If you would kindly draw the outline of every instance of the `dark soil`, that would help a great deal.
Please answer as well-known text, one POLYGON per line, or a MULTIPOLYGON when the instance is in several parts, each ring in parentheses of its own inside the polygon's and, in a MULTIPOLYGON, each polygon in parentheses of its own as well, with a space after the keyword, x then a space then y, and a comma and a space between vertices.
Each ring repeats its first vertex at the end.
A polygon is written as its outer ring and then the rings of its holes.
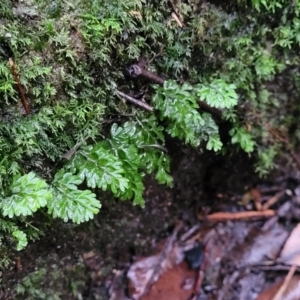
POLYGON ((251 159, 243 153, 238 153, 229 158, 224 156, 217 156, 210 153, 201 153, 197 150, 173 142, 169 147, 172 152, 172 173, 174 177, 174 188, 158 185, 156 181, 150 178, 146 178, 146 189, 145 193, 146 203, 145 208, 132 206, 131 202, 122 202, 107 195, 101 195, 102 209, 92 222, 78 226, 66 224, 59 221, 38 241, 31 244, 24 252, 14 254, 20 257, 21 267, 12 266, 9 270, 3 272, 2 283, 2 299, 109 299, 106 286, 112 278, 114 269, 126 269, 135 258, 148 255, 150 250, 155 244, 169 235, 178 220, 183 220, 188 227, 198 223, 196 216, 197 212, 202 211, 208 212, 232 203, 248 189, 256 184, 258 178, 252 171, 251 159), (29 274, 39 274, 39 270, 44 270, 45 274, 37 275, 27 287, 21 281, 29 274), (23 295, 17 295, 15 291, 16 284, 21 282, 23 287, 32 291, 23 295))

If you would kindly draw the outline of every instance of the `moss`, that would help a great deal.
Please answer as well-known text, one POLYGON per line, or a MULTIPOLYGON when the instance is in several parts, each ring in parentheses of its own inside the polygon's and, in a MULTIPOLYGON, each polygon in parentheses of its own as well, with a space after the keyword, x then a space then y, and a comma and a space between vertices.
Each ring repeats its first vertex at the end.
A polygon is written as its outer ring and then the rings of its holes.
POLYGON ((219 150, 223 144, 223 151, 235 151, 240 148, 258 157, 257 171, 263 175, 275 166, 274 160, 284 148, 291 150, 300 141, 297 124, 299 85, 299 5, 286 1, 261 1, 220 3, 215 1, 191 4, 183 2, 175 7, 178 17, 184 25, 183 28, 172 16, 173 8, 167 0, 148 3, 142 0, 119 1, 55 1, 50 3, 44 0, 15 2, 4 0, 0 9, 0 95, 1 99, 0 154, 1 221, 0 229, 15 237, 19 244, 26 231, 29 238, 32 234, 27 231, 28 224, 43 226, 35 211, 78 222, 92 218, 100 206, 95 199, 96 188, 108 189, 123 199, 137 199, 134 203, 143 204, 143 175, 150 172, 162 183, 170 183, 168 155, 164 151, 164 137, 167 133, 198 145, 200 140, 194 141, 194 135, 201 136, 210 149, 219 150), (174 93, 168 96, 169 102, 157 101, 153 117, 116 97, 116 89, 133 94, 141 91, 147 85, 146 99, 157 99, 164 90, 141 80, 126 78, 123 70, 142 56, 148 61, 147 68, 161 76, 176 81, 174 93), (228 123, 227 139, 220 140, 218 134, 220 122, 208 114, 202 114, 197 101, 190 101, 196 94, 206 103, 222 109, 221 115, 228 123), (105 172, 97 182, 93 181, 97 172, 85 167, 96 157, 116 172, 105 172), (176 120, 165 118, 174 102, 180 97, 186 105, 178 106, 176 120), (21 88, 30 107, 30 115, 24 112, 20 95, 21 88), (37 188, 38 184, 53 190, 51 201, 37 188), (35 208, 28 210, 32 197, 37 199, 35 208), (192 92, 184 95, 184 81, 192 92), (25 183, 32 187, 31 179, 36 183, 29 193, 25 183), (228 105, 230 99, 238 100, 236 106, 228 105), (75 207, 82 209, 83 217, 79 218, 79 210, 71 211, 75 207), (30 221, 23 211, 32 212, 30 221), (9 60, 13 62, 16 73, 12 71, 9 60), (115 118, 117 124, 109 128, 115 118), (189 127, 181 127, 178 120, 189 127), (195 122, 190 122, 191 111, 195 122), (198 122, 204 122, 200 131, 198 122), (8 204, 15 209, 8 210, 8 204))

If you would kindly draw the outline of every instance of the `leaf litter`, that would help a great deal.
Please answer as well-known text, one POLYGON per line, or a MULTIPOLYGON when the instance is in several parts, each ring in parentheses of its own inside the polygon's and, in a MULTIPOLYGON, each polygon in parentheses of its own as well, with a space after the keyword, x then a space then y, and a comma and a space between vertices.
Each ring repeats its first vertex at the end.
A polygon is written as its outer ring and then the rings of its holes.
MULTIPOLYGON (((265 186, 257 187, 255 191, 241 199, 248 197, 247 204, 231 204, 231 211, 219 211, 208 214, 197 212, 198 222, 193 226, 184 221, 174 226, 174 230, 168 238, 156 244, 151 255, 138 258, 126 269, 116 272, 122 272, 124 278, 122 288, 124 299, 141 300, 200 300, 205 299, 232 300, 236 299, 247 300, 281 300, 285 299, 294 300, 300 299, 300 251, 300 192, 300 179, 293 178, 298 184, 291 189, 290 178, 286 178, 279 191, 265 186)), ((110 300, 114 300, 114 289, 110 288, 110 300)))

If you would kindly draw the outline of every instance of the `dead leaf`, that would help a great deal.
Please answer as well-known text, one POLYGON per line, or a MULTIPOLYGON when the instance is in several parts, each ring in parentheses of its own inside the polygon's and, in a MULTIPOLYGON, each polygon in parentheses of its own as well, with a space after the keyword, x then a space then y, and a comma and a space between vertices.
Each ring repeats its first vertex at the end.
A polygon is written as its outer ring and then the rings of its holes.
POLYGON ((193 291, 193 286, 195 282, 196 276, 196 271, 190 270, 186 262, 182 262, 181 264, 177 265, 165 272, 153 286, 149 290, 148 294, 143 297, 142 300, 187 300, 191 295, 193 291))
POLYGON ((179 223, 175 228, 171 236, 167 240, 163 248, 159 254, 145 258, 133 264, 130 268, 127 274, 129 281, 129 292, 132 299, 137 300, 141 298, 146 294, 153 283, 157 281, 160 276, 175 265, 183 261, 184 257, 183 253, 175 242, 179 230, 182 226, 182 223, 179 223))
MULTIPOLYGON (((285 291, 281 297, 280 300, 299 300, 300 298, 300 275, 295 275, 290 281, 285 291)), ((271 286, 265 290, 260 294, 256 300, 269 300, 273 299, 282 285, 283 284, 283 280, 271 286)))
POLYGON ((283 280, 279 282, 275 284, 274 284, 265 290, 260 294, 256 300, 269 300, 273 298, 274 297, 281 286, 283 282, 283 280))
POLYGON ((293 230, 287 240, 280 255, 280 261, 286 264, 300 266, 300 222, 293 230))

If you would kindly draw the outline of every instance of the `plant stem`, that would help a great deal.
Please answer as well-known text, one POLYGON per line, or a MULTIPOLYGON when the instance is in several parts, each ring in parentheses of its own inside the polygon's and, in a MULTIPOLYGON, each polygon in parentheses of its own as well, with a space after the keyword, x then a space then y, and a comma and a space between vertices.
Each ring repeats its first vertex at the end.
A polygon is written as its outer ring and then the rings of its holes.
POLYGON ((21 97, 22 102, 26 115, 28 115, 30 114, 30 110, 28 101, 25 96, 24 91, 22 87, 20 82, 19 75, 16 70, 14 65, 14 61, 10 58, 9 57, 9 62, 12 72, 13 75, 17 84, 18 89, 21 97))
POLYGON ((151 112, 153 111, 153 107, 152 107, 146 103, 142 101, 136 99, 122 92, 117 90, 116 92, 118 95, 131 102, 138 106, 139 106, 144 109, 151 112))
MULTIPOLYGON (((129 73, 129 75, 133 77, 137 77, 139 76, 158 84, 163 85, 165 81, 166 80, 158 76, 152 72, 145 69, 138 64, 133 64, 127 69, 129 73)), ((218 109, 210 106, 206 103, 202 101, 199 101, 199 105, 201 109, 211 114, 219 119, 222 117, 222 112, 218 109)), ((127 100, 131 101, 128 99, 127 99, 127 100)))

